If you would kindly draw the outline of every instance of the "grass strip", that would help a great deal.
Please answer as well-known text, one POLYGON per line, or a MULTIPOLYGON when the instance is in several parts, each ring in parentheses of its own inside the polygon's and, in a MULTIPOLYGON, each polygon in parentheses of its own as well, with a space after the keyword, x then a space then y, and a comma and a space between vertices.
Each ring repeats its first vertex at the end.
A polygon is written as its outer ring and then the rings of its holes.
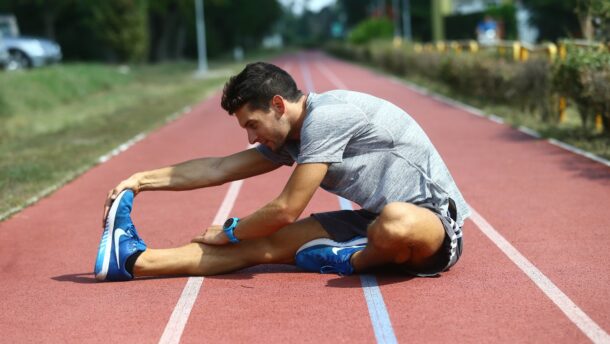
POLYGON ((124 67, 98 65, 70 64, 12 74, 8 73, 0 74, 0 158, 0 220, 7 218, 22 207, 53 191, 54 187, 68 182, 99 162, 99 157, 140 133, 151 131, 161 126, 187 106, 201 101, 224 84, 228 76, 242 69, 244 64, 211 64, 211 69, 221 69, 226 72, 209 78, 194 78, 193 73, 196 69, 195 63, 174 63, 148 66, 124 67))

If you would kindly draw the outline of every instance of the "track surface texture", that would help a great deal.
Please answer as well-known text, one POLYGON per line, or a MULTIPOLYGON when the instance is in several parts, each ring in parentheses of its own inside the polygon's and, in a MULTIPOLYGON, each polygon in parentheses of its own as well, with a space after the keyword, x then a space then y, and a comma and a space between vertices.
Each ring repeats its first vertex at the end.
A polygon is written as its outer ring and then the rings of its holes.
MULTIPOLYGON (((186 325, 163 337, 163 341, 188 343, 247 342, 274 343, 297 342, 382 342, 417 343, 456 342, 487 343, 542 342, 565 343, 609 342, 610 322, 610 243, 609 235, 610 168, 451 105, 440 102, 375 72, 314 52, 304 52, 271 61, 291 72, 302 90, 320 92, 341 87, 366 92, 387 99, 405 110, 419 122, 444 158, 465 198, 480 217, 468 219, 464 227, 464 253, 458 265, 438 278, 410 278, 383 270, 375 275, 382 302, 376 305, 387 313, 387 318, 375 319, 360 276, 342 277, 301 272, 289 265, 264 265, 225 275, 203 278, 191 309, 181 311, 186 325), (486 234, 483 227, 492 227, 536 269, 531 278, 486 234), (551 282, 555 289, 542 288, 535 278, 551 282), (569 305, 558 306, 557 291, 569 305), (386 328, 380 337, 376 321, 386 328)), ((247 148, 246 133, 220 107, 220 92, 193 107, 192 111, 155 132, 106 163, 99 165, 44 199, 0 223, 0 292, 3 310, 0 314, 0 343, 128 342, 159 343, 188 281, 189 277, 149 278, 119 283, 96 283, 92 271, 100 235, 103 203, 107 191, 132 173, 201 156, 220 156, 247 148)), ((213 222, 230 187, 225 185, 208 189, 185 192, 144 192, 135 198, 133 217, 139 232, 151 248, 183 245, 213 222)), ((282 168, 271 173, 244 181, 230 212, 231 216, 246 216, 279 194, 292 169, 282 168)), ((304 213, 340 209, 338 197, 320 190, 304 213)))

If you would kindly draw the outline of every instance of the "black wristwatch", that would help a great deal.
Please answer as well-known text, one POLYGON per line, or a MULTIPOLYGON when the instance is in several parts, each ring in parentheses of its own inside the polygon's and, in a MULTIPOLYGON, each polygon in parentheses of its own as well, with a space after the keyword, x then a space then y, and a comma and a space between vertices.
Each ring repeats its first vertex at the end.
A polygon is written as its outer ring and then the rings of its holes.
POLYGON ((223 226, 223 230, 229 239, 231 243, 235 244, 241 242, 234 236, 234 231, 239 221, 239 218, 233 217, 228 219, 227 219, 223 226))

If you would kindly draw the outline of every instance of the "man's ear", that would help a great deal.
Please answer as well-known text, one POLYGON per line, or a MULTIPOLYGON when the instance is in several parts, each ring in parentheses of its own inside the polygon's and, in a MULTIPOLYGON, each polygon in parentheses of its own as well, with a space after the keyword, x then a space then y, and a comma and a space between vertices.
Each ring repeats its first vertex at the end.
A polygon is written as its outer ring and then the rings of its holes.
POLYGON ((275 111, 276 110, 278 113, 283 114, 284 114, 286 110, 285 101, 280 95, 274 95, 271 101, 271 105, 275 111))

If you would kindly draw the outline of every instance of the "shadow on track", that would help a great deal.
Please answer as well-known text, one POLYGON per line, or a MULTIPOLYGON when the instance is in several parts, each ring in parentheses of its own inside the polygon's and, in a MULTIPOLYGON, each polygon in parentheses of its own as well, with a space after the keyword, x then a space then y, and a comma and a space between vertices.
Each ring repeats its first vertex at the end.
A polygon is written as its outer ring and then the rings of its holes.
MULTIPOLYGON (((109 282, 98 282, 95 278, 92 272, 88 272, 84 273, 68 274, 56 276, 50 278, 59 282, 71 282, 81 284, 106 283, 109 282)), ((178 275, 174 275, 172 276, 150 277, 138 277, 131 281, 121 281, 124 282, 132 282, 141 281, 162 279, 181 278, 186 278, 190 276, 178 275)), ((113 283, 121 283, 119 282, 110 282, 113 283)))
MULTIPOLYGON (((574 176, 591 180, 602 182, 603 185, 608 186, 610 185, 610 168, 598 162, 560 148, 556 147, 558 149, 548 153, 549 154, 557 155, 561 157, 560 167, 565 170, 571 172, 574 176)), ((500 136, 503 139, 519 143, 523 143, 530 144, 531 142, 542 141, 542 139, 535 138, 515 130, 508 130, 503 132, 500 136)), ((526 148, 523 152, 527 152, 526 148)))

